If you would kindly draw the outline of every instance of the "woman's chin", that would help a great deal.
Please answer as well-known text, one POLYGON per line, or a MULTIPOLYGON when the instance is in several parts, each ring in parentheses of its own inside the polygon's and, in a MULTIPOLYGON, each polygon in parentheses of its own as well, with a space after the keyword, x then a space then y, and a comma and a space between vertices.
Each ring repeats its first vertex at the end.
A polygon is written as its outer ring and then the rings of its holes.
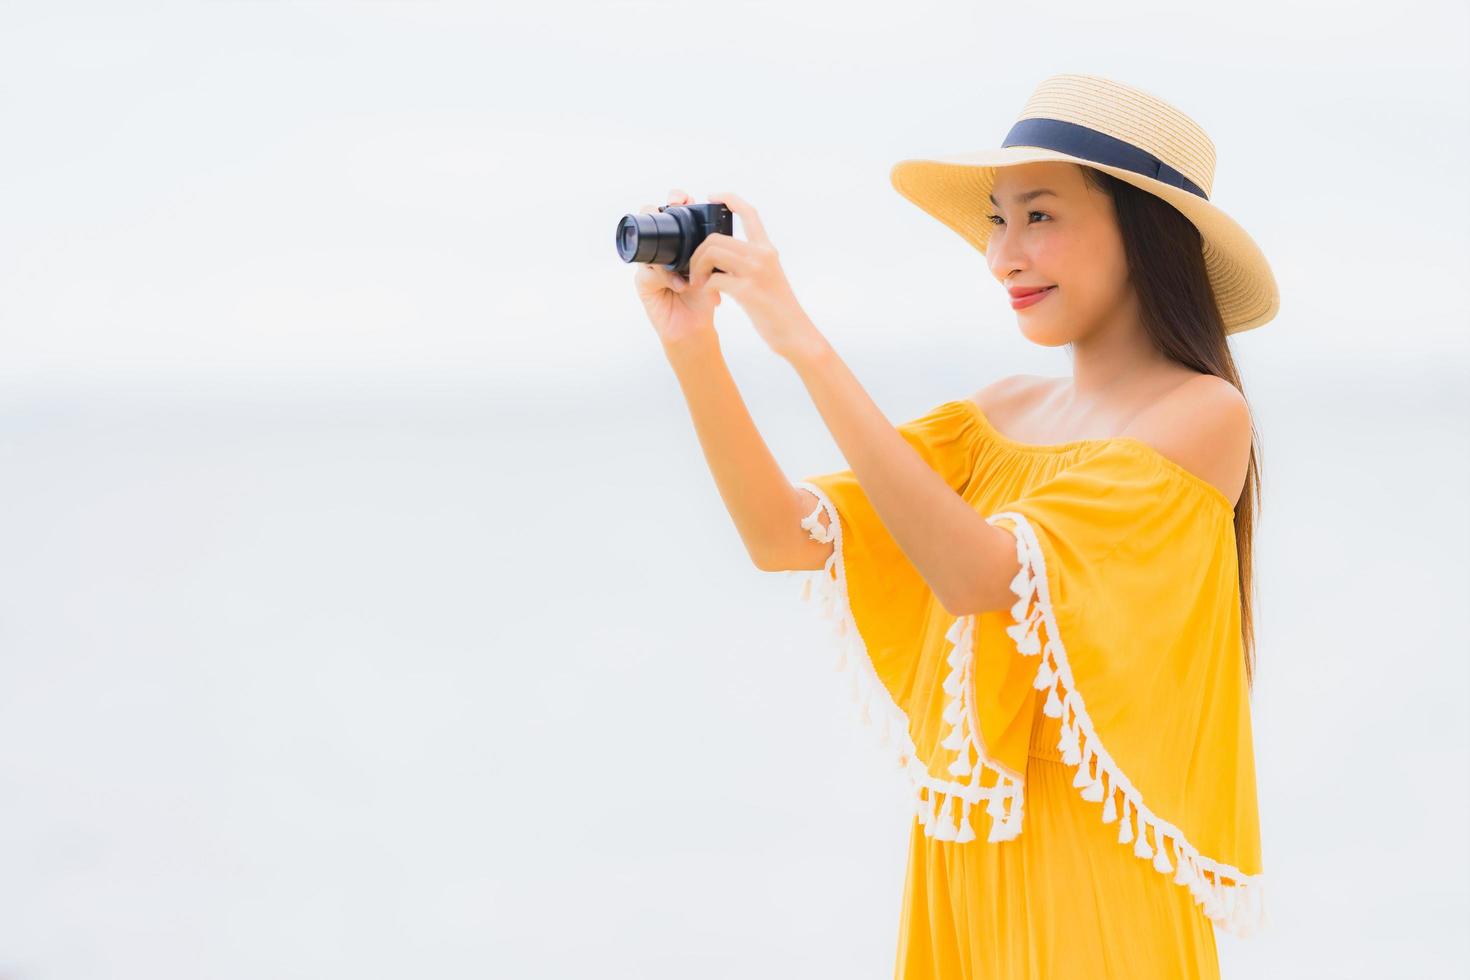
POLYGON ((1023 314, 1018 316, 1018 325, 1023 336, 1029 341, 1040 346, 1051 347, 1060 347, 1073 342, 1075 338, 1071 332, 1041 318, 1029 318, 1023 314))

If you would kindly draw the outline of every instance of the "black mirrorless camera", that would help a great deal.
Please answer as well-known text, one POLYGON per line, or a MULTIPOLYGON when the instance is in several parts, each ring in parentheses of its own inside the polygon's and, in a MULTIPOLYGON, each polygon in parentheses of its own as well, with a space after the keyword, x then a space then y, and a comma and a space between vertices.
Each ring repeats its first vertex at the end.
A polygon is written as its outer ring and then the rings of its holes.
POLYGON ((617 249, 623 261, 661 264, 683 277, 688 278, 690 260, 694 251, 710 233, 733 234, 733 214, 724 203, 711 202, 702 204, 660 206, 658 213, 632 213, 624 215, 618 223, 616 234, 617 249))

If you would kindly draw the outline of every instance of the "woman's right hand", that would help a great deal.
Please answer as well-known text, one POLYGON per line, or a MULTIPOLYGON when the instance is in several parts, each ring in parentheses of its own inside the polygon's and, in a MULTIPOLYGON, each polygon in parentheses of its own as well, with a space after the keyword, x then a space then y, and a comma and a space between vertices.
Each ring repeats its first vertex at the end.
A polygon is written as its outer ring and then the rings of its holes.
MULTIPOLYGON (((714 330, 714 310, 719 304, 722 294, 707 285, 698 289, 691 288, 687 280, 660 264, 640 263, 634 278, 637 291, 650 321, 663 344, 668 345, 700 333, 714 330)), ((676 189, 670 192, 669 205, 691 204, 690 196, 676 189)), ((658 205, 648 204, 640 208, 640 213, 657 213, 658 205)))

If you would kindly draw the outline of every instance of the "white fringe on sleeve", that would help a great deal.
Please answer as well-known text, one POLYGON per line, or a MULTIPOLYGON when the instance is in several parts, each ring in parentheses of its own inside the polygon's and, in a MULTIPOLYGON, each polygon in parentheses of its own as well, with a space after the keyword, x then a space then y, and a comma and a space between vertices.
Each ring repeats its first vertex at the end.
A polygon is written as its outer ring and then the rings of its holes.
MULTIPOLYGON (((950 731, 941 744, 956 754, 947 771, 957 779, 936 778, 918 758, 906 715, 879 679, 850 609, 843 558, 841 522, 835 507, 820 486, 804 481, 794 484, 814 495, 818 505, 800 522, 814 541, 834 543, 832 552, 822 570, 789 572, 800 578, 800 598, 817 604, 822 617, 831 621, 839 649, 836 669, 844 673, 861 722, 876 732, 879 743, 892 749, 911 784, 917 816, 929 838, 960 843, 977 840, 970 810, 982 802, 989 821, 988 843, 1012 840, 1020 834, 1024 818, 1024 777, 986 758, 978 741, 974 705, 968 701, 973 650, 974 615, 958 617, 945 636, 951 642, 943 718, 950 731)), ((1020 655, 1039 658, 1033 688, 1049 692, 1043 710, 1062 721, 1058 747, 1066 764, 1077 769, 1073 784, 1084 800, 1101 804, 1101 821, 1119 824, 1119 844, 1132 844, 1133 853, 1188 890, 1209 919, 1236 936, 1249 936, 1266 925, 1262 879, 1202 855, 1176 827, 1152 811, 1100 742, 1075 684, 1052 609, 1043 555, 1031 524, 1018 512, 999 512, 986 519, 993 524, 1003 518, 1014 520, 1019 571, 1010 586, 1017 599, 1010 611, 1015 624, 1006 629, 1020 655), (1047 639, 1044 651, 1039 629, 1044 624, 1047 639)))
POLYGON ((960 843, 977 839, 970 811, 981 802, 989 819, 988 842, 1011 840, 1020 833, 1024 810, 1023 778, 985 759, 974 739, 973 709, 964 696, 969 680, 969 619, 959 618, 946 636, 952 643, 944 719, 952 728, 942 745, 957 752, 948 774, 968 780, 937 778, 917 756, 906 715, 880 681, 850 610, 843 559, 841 525, 836 508, 819 486, 803 481, 794 485, 815 495, 818 506, 800 522, 813 540, 835 545, 823 569, 815 571, 797 570, 787 573, 801 578, 799 595, 804 601, 817 603, 821 617, 830 620, 840 649, 835 668, 844 673, 861 721, 876 731, 879 743, 895 750, 899 767, 907 773, 914 795, 915 810, 927 837, 960 843), (829 523, 824 530, 818 518, 825 512, 829 523), (989 773, 989 785, 981 778, 989 773))
POLYGON ((1001 519, 1013 520, 1019 570, 1010 586, 1017 599, 1010 611, 1015 624, 1007 629, 1022 656, 1038 657, 1034 688, 1049 691, 1044 710, 1048 716, 1061 718, 1061 736, 1058 743, 1064 762, 1078 770, 1073 783, 1084 800, 1102 803, 1101 818, 1104 823, 1119 822, 1119 844, 1133 844, 1134 855, 1147 860, 1162 874, 1173 872, 1173 882, 1187 887, 1204 912, 1217 925, 1242 938, 1266 926, 1261 875, 1247 875, 1232 866, 1205 857, 1188 841, 1179 829, 1153 812, 1102 745, 1077 689, 1055 619, 1048 589, 1044 557, 1034 530, 1024 515, 1009 510, 986 517, 993 526, 1001 519), (1044 624, 1047 640, 1043 651, 1038 627, 1044 624))

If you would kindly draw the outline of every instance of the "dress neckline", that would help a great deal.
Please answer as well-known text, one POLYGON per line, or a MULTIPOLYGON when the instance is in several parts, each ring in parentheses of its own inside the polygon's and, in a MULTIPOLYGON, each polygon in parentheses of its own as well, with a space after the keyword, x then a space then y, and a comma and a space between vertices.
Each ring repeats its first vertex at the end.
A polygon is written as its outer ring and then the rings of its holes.
POLYGON ((1111 437, 1078 439, 1060 443, 1044 444, 1027 443, 1016 440, 999 431, 988 418, 977 402, 968 397, 958 399, 991 440, 1012 451, 1040 454, 1060 454, 1086 447, 1113 445, 1124 447, 1153 459, 1213 499, 1233 517, 1234 507, 1224 493, 1216 486, 1170 458, 1150 444, 1134 436, 1123 435, 1111 437))

